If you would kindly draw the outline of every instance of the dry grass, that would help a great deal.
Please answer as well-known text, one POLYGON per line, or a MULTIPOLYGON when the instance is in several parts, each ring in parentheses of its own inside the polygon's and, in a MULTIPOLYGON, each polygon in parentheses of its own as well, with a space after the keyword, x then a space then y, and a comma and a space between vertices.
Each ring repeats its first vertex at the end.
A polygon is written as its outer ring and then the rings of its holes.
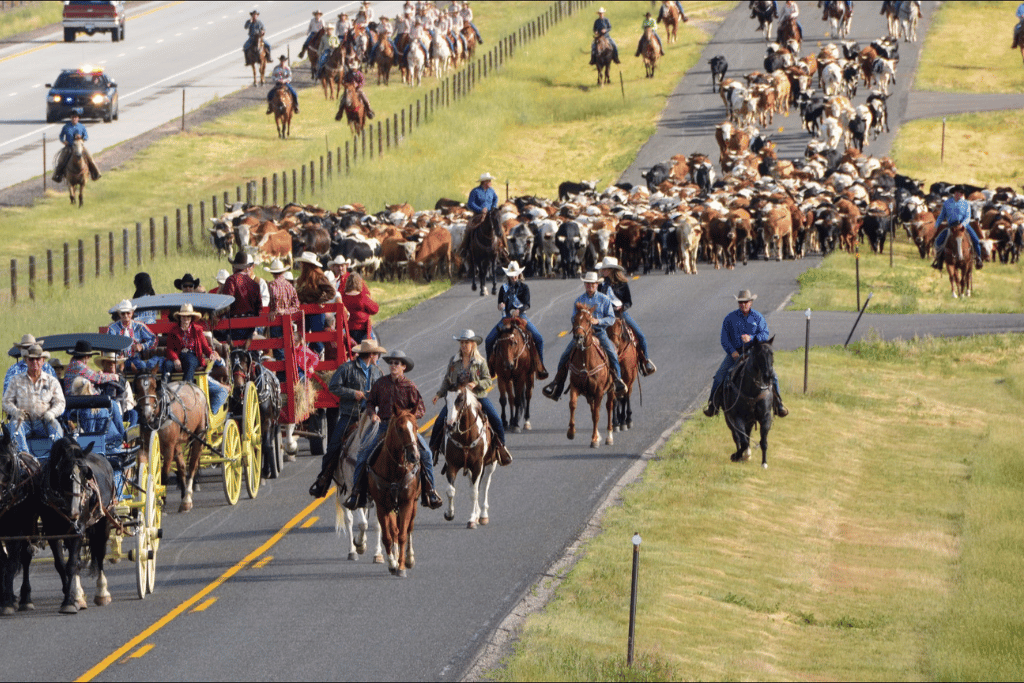
POLYGON ((63 11, 63 2, 44 1, 42 2, 30 2, 26 6, 12 9, 6 9, 0 13, 0 39, 37 29, 44 26, 60 23, 63 11))

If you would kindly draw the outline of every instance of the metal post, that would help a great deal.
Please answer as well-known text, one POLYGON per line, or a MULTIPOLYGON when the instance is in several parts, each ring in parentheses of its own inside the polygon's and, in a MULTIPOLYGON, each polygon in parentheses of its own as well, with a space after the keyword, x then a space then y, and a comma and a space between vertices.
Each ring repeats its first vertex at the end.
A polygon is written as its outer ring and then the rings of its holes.
POLYGON ((851 331, 844 344, 844 349, 848 345, 858 324, 866 309, 874 293, 869 291, 868 297, 865 301, 863 308, 860 309, 860 312, 851 331))
POLYGON ((42 182, 43 180, 43 190, 45 194, 46 188, 48 171, 47 173, 47 162, 46 139, 46 135, 47 134, 43 133, 42 143, 43 165, 42 182))
POLYGON ((855 262, 856 284, 857 310, 861 309, 860 308, 860 287, 859 264, 859 247, 855 253, 855 262))
POLYGON ((945 144, 946 122, 946 117, 943 117, 942 122, 941 152, 940 153, 940 163, 944 163, 944 150, 945 144))
POLYGON ((633 553, 631 591, 628 638, 627 665, 632 667, 634 651, 635 623, 638 583, 638 572, 640 545, 642 540, 638 531, 632 536, 633 553))
POLYGON ((809 307, 805 312, 806 319, 805 340, 805 353, 804 374, 803 393, 807 394, 808 379, 809 357, 810 324, 812 312, 809 307))

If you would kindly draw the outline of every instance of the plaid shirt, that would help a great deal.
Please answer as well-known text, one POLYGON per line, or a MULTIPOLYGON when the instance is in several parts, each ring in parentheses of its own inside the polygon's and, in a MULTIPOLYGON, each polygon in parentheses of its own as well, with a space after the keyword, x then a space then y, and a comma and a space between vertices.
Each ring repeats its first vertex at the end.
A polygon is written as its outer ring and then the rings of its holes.
POLYGON ((259 314, 262 306, 260 289, 258 284, 244 271, 239 271, 228 277, 219 292, 220 294, 234 296, 235 300, 230 309, 230 315, 234 317, 239 316, 253 316, 259 314))
POLYGON ((366 399, 367 408, 371 410, 375 408, 377 413, 382 420, 390 420, 396 408, 411 410, 418 421, 425 415, 425 405, 416 385, 410 380, 404 376, 396 382, 389 374, 378 379, 373 385, 366 399))
MULTIPOLYGON (((24 359, 20 359, 8 369, 5 375, 3 389, 5 394, 14 377, 27 373, 28 367, 24 359)), ((42 368, 44 373, 56 378, 56 373, 53 368, 49 363, 44 363, 42 368)))
POLYGON ((22 410, 27 411, 32 419, 40 419, 46 411, 52 411, 55 416, 59 416, 64 412, 66 404, 64 394, 57 379, 49 374, 42 372, 39 379, 33 382, 26 372, 13 378, 9 386, 5 391, 3 397, 3 408, 6 413, 13 418, 18 416, 22 410))
POLYGON ((270 292, 270 315, 288 315, 299 311, 299 300, 294 286, 282 276, 269 281, 268 285, 270 292))
MULTIPOLYGON (((121 321, 116 321, 108 327, 108 334, 125 336, 131 338, 134 346, 135 342, 141 344, 145 350, 155 347, 157 340, 156 336, 142 323, 132 320, 129 326, 125 327, 121 321)), ((122 358, 133 357, 140 355, 130 346, 121 356, 122 358)))
POLYGON ((75 379, 80 376, 86 378, 94 385, 110 382, 116 382, 119 378, 118 374, 100 372, 90 369, 87 364, 88 360, 74 359, 68 365, 65 371, 63 381, 64 391, 70 393, 72 385, 75 379))

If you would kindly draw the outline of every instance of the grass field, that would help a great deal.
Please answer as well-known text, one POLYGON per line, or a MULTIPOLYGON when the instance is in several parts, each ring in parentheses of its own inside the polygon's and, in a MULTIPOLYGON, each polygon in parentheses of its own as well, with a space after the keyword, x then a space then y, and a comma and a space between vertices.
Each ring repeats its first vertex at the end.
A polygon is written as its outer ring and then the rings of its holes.
POLYGON ((810 351, 810 392, 801 396, 803 352, 776 354, 776 364, 791 413, 770 432, 769 469, 729 462, 732 443, 722 419, 694 418, 670 441, 602 522, 603 533, 592 540, 546 610, 529 618, 514 655, 493 675, 500 680, 1019 680, 1024 673, 1024 620, 1019 609, 1022 600, 1019 510, 1024 500, 1024 472, 1019 459, 1024 372, 1019 365, 1019 335, 890 343, 872 342, 810 351), (636 642, 639 663, 630 671, 625 665, 632 534, 637 530, 642 536, 636 642))
POLYGON ((1017 1, 983 2, 943 2, 929 31, 916 78, 915 87, 920 90, 980 93, 1020 93, 1024 88, 1024 68, 1019 50, 1011 49, 1016 10, 1019 5, 1017 1))
POLYGON ((62 21, 63 3, 54 1, 43 1, 41 2, 32 2, 23 7, 6 9, 0 13, 0 39, 1 39, 62 21))

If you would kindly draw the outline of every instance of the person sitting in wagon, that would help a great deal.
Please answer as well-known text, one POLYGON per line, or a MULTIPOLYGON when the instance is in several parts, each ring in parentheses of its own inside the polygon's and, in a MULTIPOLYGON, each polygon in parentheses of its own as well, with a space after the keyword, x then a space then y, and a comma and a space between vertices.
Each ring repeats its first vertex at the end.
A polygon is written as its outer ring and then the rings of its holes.
MULTIPOLYGON (((15 376, 27 373, 28 366, 25 357, 27 350, 32 346, 37 344, 42 345, 43 339, 37 340, 32 334, 24 334, 20 342, 16 342, 14 346, 20 349, 19 359, 8 369, 5 375, 3 387, 5 393, 11 381, 15 376)), ((44 363, 43 368, 43 372, 59 379, 62 377, 63 365, 61 365, 61 373, 57 373, 55 367, 49 363, 44 363)))
POLYGON ((110 383, 121 384, 121 379, 118 374, 98 372, 90 368, 88 364, 91 357, 100 354, 94 350, 90 342, 86 340, 78 340, 73 350, 66 352, 73 357, 65 370, 63 380, 63 388, 66 393, 70 393, 73 382, 77 377, 84 377, 95 385, 110 383))
MULTIPOLYGON (((124 426, 123 415, 119 404, 115 401, 111 401, 111 408, 82 408, 69 410, 67 416, 69 420, 78 426, 81 432, 89 434, 105 433, 105 443, 108 451, 112 449, 120 449, 127 438, 124 426)), ((77 377, 72 384, 71 391, 71 396, 93 396, 97 395, 96 389, 90 381, 83 377, 77 377)))
MULTIPOLYGON (((138 413, 135 409, 136 404, 131 384, 126 382, 123 391, 112 397, 119 405, 124 420, 129 428, 138 424, 138 413)), ((110 351, 104 351, 99 355, 98 362, 101 372, 116 373, 121 362, 116 352, 110 351)))
POLYGON ((66 405, 64 393, 57 379, 43 370, 51 354, 42 350, 41 345, 33 344, 24 353, 27 369, 25 373, 13 377, 3 396, 2 405, 10 419, 9 428, 14 445, 20 452, 29 452, 27 439, 31 437, 41 438, 48 437, 53 443, 64 436, 57 418, 64 412, 66 405))
MULTIPOLYGON (((201 327, 192 323, 203 315, 193 310, 193 305, 186 303, 171 316, 180 323, 167 334, 167 355, 163 362, 162 367, 165 383, 170 381, 170 373, 175 372, 182 372, 184 381, 193 382, 196 369, 205 366, 210 359, 220 360, 219 354, 212 349, 201 327)), ((210 404, 211 413, 217 413, 226 402, 228 397, 228 389, 212 378, 208 377, 210 404)))
POLYGON ((142 352, 153 349, 157 343, 157 338, 146 325, 133 319, 136 306, 129 300, 125 299, 118 304, 115 310, 118 320, 110 325, 107 330, 108 334, 129 337, 132 341, 131 346, 125 350, 120 359, 124 361, 126 371, 135 373, 148 372, 160 367, 162 361, 161 357, 154 357, 147 360, 142 358, 142 352))

